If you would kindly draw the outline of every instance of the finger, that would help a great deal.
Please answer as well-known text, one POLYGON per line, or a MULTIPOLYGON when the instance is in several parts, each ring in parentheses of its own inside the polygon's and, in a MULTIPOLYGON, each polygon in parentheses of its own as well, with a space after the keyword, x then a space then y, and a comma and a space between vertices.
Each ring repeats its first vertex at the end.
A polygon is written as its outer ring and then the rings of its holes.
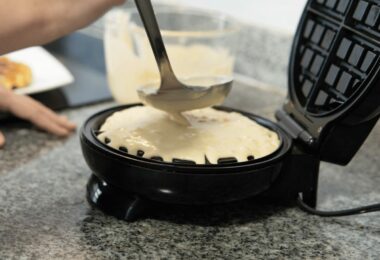
POLYGON ((68 130, 68 131, 72 131, 76 129, 76 125, 71 122, 64 116, 60 116, 50 109, 42 104, 34 100, 32 102, 33 107, 38 111, 41 117, 45 117, 44 116, 48 118, 54 123, 59 126, 68 130))
POLYGON ((58 116, 57 122, 62 126, 71 131, 73 131, 77 128, 76 124, 70 121, 69 120, 66 116, 58 116))
POLYGON ((44 114, 53 121, 57 124, 66 129, 70 131, 74 131, 76 129, 76 125, 68 120, 68 118, 64 116, 61 116, 57 114, 48 108, 44 106, 41 104, 39 104, 39 108, 43 114, 44 114))
POLYGON ((1 131, 0 133, 0 148, 2 148, 5 144, 5 137, 1 131))
POLYGON ((68 136, 72 130, 71 129, 71 125, 68 125, 60 120, 57 119, 60 117, 51 110, 45 106, 31 98, 27 96, 13 96, 13 101, 10 106, 9 111, 21 118, 28 120, 34 124, 39 128, 43 130, 47 131, 58 136, 68 136), (61 124, 69 126, 67 128, 61 124), (60 125, 57 121, 61 122, 60 125))
POLYGON ((34 124, 39 128, 60 137, 65 137, 69 135, 70 133, 70 131, 63 127, 59 125, 55 122, 46 117, 42 116, 36 116, 31 118, 31 122, 34 124))

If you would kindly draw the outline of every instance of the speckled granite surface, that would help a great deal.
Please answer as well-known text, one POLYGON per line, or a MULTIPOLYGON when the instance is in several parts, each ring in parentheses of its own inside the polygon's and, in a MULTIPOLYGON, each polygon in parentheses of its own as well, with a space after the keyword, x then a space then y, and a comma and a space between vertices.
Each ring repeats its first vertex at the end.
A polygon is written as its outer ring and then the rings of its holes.
MULTIPOLYGON (((0 126, 7 136, 8 144, 0 153, 0 259, 207 259, 380 259, 380 213, 375 213, 359 216, 328 219, 307 215, 296 208, 245 202, 226 207, 217 206, 202 210, 164 211, 155 218, 129 223, 117 220, 91 208, 85 200, 85 185, 90 173, 82 158, 77 135, 65 140, 58 140, 16 122, 0 126)), ((379 151, 380 127, 376 127, 363 148, 349 166, 345 168, 322 164, 319 208, 344 207, 380 201, 380 164, 377 159, 379 151)), ((268 116, 281 104, 281 95, 237 84, 228 102, 232 106, 268 116)), ((91 114, 113 104, 104 104, 65 112, 73 120, 80 124, 91 114)))

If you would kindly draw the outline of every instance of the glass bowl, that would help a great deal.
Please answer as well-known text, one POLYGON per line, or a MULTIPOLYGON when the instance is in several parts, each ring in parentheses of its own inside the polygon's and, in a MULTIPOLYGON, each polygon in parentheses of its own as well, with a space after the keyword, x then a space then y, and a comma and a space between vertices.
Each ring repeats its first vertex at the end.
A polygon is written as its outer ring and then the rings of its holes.
MULTIPOLYGON (((170 6, 160 6, 155 8, 158 22, 161 28, 164 40, 174 71, 179 79, 187 80, 193 78, 214 76, 231 77, 233 73, 236 51, 238 43, 238 33, 241 25, 230 17, 220 13, 206 11, 188 7, 170 6)), ((105 32, 104 36, 107 71, 110 89, 115 100, 122 104, 135 103, 139 101, 136 89, 142 86, 155 84, 159 85, 160 80, 157 66, 147 37, 137 10, 120 8, 111 11, 106 17, 105 32)))

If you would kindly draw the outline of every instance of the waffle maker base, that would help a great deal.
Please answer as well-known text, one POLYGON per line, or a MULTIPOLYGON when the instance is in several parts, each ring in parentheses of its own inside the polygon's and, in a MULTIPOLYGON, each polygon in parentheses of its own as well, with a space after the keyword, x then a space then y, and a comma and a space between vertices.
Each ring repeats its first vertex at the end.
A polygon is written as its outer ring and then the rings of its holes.
POLYGON ((298 154, 289 135, 284 132, 279 126, 268 120, 252 114, 224 107, 216 108, 224 111, 240 113, 277 133, 281 141, 281 145, 277 151, 266 157, 243 163, 232 163, 220 165, 189 165, 159 162, 127 154, 125 152, 114 149, 100 142, 96 136, 97 131, 107 118, 115 112, 135 106, 139 104, 120 106, 99 112, 88 119, 81 130, 81 146, 86 161, 93 173, 87 185, 87 198, 91 204, 109 214, 125 220, 133 220, 144 215, 147 206, 157 203, 195 205, 226 203, 249 198, 259 195, 281 199, 295 198, 300 191, 304 192, 310 205, 315 205, 315 196, 317 176, 319 161, 314 157, 303 152, 298 154), (294 160, 302 162, 295 167, 291 164, 294 160))

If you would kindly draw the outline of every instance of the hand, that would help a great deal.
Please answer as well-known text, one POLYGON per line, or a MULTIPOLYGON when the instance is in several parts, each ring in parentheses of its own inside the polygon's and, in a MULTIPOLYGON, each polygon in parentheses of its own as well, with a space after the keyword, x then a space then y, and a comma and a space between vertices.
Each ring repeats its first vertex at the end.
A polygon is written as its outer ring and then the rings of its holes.
POLYGON ((123 4, 126 0, 30 0, 14 0, 10 1, 4 0, 0 0, 0 55, 15 50, 35 45, 41 45, 63 36, 76 30, 84 27, 94 21, 114 6, 123 4))
MULTIPOLYGON (((34 124, 39 128, 60 137, 65 137, 67 136, 76 129, 76 125, 72 123, 65 117, 59 115, 55 113, 51 110, 28 96, 18 95, 9 90, 5 90, 0 85, 0 110, 7 111, 18 117, 22 119, 27 120, 34 124)), ((0 131, 0 148, 4 146, 5 142, 5 137, 0 131)))

